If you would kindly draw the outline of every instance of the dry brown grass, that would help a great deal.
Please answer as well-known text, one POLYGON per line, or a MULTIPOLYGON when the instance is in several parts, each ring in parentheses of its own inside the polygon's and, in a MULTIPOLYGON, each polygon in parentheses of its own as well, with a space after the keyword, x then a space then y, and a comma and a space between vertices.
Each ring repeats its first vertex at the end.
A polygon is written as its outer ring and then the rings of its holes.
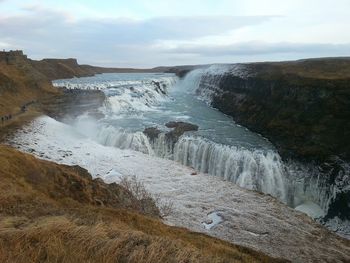
POLYGON ((30 101, 39 101, 44 98, 50 96, 60 94, 57 90, 53 88, 51 84, 45 76, 32 67, 29 61, 24 61, 19 65, 8 65, 0 61, 0 116, 10 114, 14 114, 20 111, 22 105, 30 101))
POLYGON ((162 198, 158 195, 151 194, 146 188, 143 182, 140 180, 134 175, 135 176, 124 176, 122 177, 120 182, 119 183, 121 186, 127 190, 132 193, 132 194, 138 201, 146 203, 150 201, 155 203, 159 210, 159 213, 162 218, 166 217, 172 214, 173 212, 173 208, 174 204, 171 200, 162 198))
POLYGON ((115 184, 108 185, 99 180, 92 180, 89 174, 82 168, 58 165, 50 162, 39 160, 30 155, 21 153, 9 147, 0 145, 0 262, 16 263, 39 262, 170 262, 274 262, 277 261, 251 249, 230 244, 226 242, 184 229, 166 226, 157 217, 156 210, 148 210, 149 216, 141 213, 140 206, 136 205, 139 201, 123 188, 115 184))
POLYGON ((275 77, 279 77, 288 75, 292 75, 304 78, 327 80, 344 79, 350 79, 350 60, 349 56, 344 58, 327 58, 309 59, 293 61, 275 62, 270 62, 254 63, 250 64, 256 71, 264 77, 274 76, 275 77))

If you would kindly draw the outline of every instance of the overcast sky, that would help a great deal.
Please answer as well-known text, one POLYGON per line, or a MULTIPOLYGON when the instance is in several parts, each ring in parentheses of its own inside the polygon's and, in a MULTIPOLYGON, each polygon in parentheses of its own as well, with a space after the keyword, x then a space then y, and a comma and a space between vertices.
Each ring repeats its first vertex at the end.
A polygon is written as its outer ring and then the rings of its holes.
POLYGON ((38 59, 49 57, 75 57, 82 63, 110 66, 150 67, 164 65, 219 63, 286 60, 313 57, 336 56, 350 56, 350 0, 176 0, 74 0, 0 0, 0 49, 23 49, 31 58, 38 59))

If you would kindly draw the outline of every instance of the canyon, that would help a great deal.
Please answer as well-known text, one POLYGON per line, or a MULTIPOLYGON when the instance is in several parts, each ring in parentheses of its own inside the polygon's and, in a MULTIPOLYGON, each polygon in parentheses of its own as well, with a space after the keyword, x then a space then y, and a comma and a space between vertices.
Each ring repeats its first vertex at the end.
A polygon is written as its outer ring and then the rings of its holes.
MULTIPOLYGON (((102 68, 78 64, 75 59, 46 59, 39 61, 30 60, 20 51, 0 55, 1 114, 15 116, 1 126, 1 139, 9 145, 1 148, 3 169, 1 176, 7 178, 2 184, 2 189, 16 189, 27 193, 27 184, 50 203, 59 203, 55 209, 47 210, 43 204, 30 213, 20 214, 20 202, 25 209, 36 205, 23 196, 5 191, 1 212, 2 243, 5 247, 14 245, 9 233, 19 227, 23 234, 33 237, 31 226, 36 223, 46 233, 52 234, 52 227, 57 224, 75 234, 76 228, 96 229, 95 220, 101 214, 104 224, 113 224, 113 232, 121 222, 127 234, 134 236, 134 230, 141 231, 147 244, 140 254, 154 260, 151 249, 161 245, 152 241, 155 236, 173 243, 177 234, 181 240, 173 246, 192 249, 181 254, 170 245, 162 260, 169 261, 171 256, 192 262, 228 262, 238 260, 242 262, 282 261, 346 262, 349 258, 349 241, 332 233, 321 224, 346 237, 349 217, 349 168, 348 163, 349 149, 347 128, 349 116, 348 76, 350 60, 345 58, 309 60, 290 62, 168 67, 161 67, 147 70, 102 68), (174 202, 174 214, 161 219, 175 228, 162 224, 154 204, 147 202, 147 209, 119 184, 122 175, 137 175, 151 193, 174 202), (316 205, 323 217, 315 216, 316 222, 302 213, 316 205), (217 244, 211 249, 199 249, 200 244, 217 244), (176 227, 183 227, 208 235, 196 234, 176 227), (53 189, 51 195, 40 185, 53 189), (92 214, 88 215, 86 206, 92 207, 92 214), (235 136, 241 137, 239 144, 235 144, 235 136), (76 226, 72 218, 84 223, 76 226), (123 219, 133 217, 133 224, 123 219), (12 168, 22 162, 24 167, 12 168), (20 184, 24 179, 26 183, 24 189, 20 184), (68 200, 74 200, 74 210, 68 200), (23 154, 13 148, 32 154, 23 154), (278 244, 278 250, 270 244, 278 244), (225 137, 232 131, 232 137, 225 137), (333 220, 340 220, 337 226, 333 220)), ((35 255, 39 257, 54 257, 49 247, 45 247, 46 255, 35 255)), ((97 233, 90 233, 86 240, 92 240, 97 233)), ((57 240, 67 240, 65 235, 57 235, 57 240)), ((119 256, 129 262, 133 261, 124 254, 119 256)), ((110 233, 103 227, 105 235, 120 235, 110 233)), ((39 242, 44 245, 45 233, 39 242)), ((59 247, 63 251, 70 253, 65 247, 59 247)), ((33 247, 24 252, 30 254, 33 247)))

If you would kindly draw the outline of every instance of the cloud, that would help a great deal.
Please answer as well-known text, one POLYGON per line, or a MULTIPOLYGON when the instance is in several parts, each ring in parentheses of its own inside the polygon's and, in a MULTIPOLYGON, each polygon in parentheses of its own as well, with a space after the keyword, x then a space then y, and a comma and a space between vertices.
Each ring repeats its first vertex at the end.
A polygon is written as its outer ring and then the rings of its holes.
POLYGON ((312 24, 302 31, 301 24, 292 31, 295 26, 293 18, 270 16, 210 16, 206 15, 198 16, 171 16, 153 17, 145 19, 137 19, 117 17, 90 16, 79 16, 66 9, 54 9, 39 5, 31 5, 14 12, 4 13, 0 18, 0 33, 1 39, 0 48, 23 49, 31 57, 37 59, 48 57, 77 57, 81 63, 96 64, 110 66, 139 66, 144 67, 164 65, 225 62, 264 60, 277 60, 317 56, 325 56, 348 55, 349 45, 345 44, 317 43, 321 42, 319 37, 313 44, 311 40, 296 37, 312 35, 311 39, 316 39, 315 32, 320 32, 324 35, 329 36, 323 31, 331 32, 323 25, 318 29, 312 24))
POLYGON ((255 41, 244 42, 227 45, 184 45, 179 47, 164 49, 163 52, 183 54, 194 54, 207 57, 230 56, 245 56, 258 55, 281 54, 295 53, 312 55, 313 54, 331 54, 344 55, 349 54, 350 44, 312 43, 292 43, 288 42, 270 43, 255 41))
POLYGON ((219 35, 242 27, 259 24, 274 18, 270 16, 248 16, 244 17, 224 16, 174 17, 158 17, 142 20, 124 18, 110 19, 87 19, 75 20, 73 15, 63 11, 59 12, 48 9, 45 9, 35 6, 25 8, 24 10, 28 12, 24 15, 11 16, 0 18, 1 33, 10 36, 24 37, 32 36, 33 38, 37 36, 42 36, 74 34, 78 38, 86 39, 90 38, 99 37, 105 39, 112 39, 120 43, 128 43, 153 42, 157 40, 178 39, 191 39, 213 35, 219 35))
POLYGON ((94 63, 93 59, 97 59, 107 61, 114 59, 115 64, 119 64, 121 60, 126 62, 126 56, 133 58, 136 53, 138 58, 147 57, 146 53, 153 53, 153 60, 157 52, 156 44, 162 41, 189 41, 199 38, 226 34, 236 29, 263 23, 273 18, 268 16, 233 17, 227 16, 172 17, 158 17, 141 20, 126 18, 104 19, 76 19, 70 12, 52 10, 38 6, 30 6, 22 9, 23 13, 17 15, 1 16, 0 21, 0 34, 6 43, 12 43, 13 47, 23 49, 35 57, 48 57, 76 56, 84 62, 94 63))

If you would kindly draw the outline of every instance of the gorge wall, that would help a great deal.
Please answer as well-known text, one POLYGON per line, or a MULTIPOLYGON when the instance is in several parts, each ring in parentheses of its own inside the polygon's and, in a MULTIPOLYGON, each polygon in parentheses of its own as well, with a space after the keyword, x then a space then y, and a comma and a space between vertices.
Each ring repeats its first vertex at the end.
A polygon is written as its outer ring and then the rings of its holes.
POLYGON ((303 184, 305 193, 311 192, 315 189, 320 200, 326 200, 327 213, 325 220, 335 218, 350 219, 350 188, 350 171, 349 167, 350 151, 350 58, 327 58, 295 61, 291 62, 215 65, 203 70, 195 70, 187 73, 186 78, 194 78, 196 74, 200 76, 196 83, 195 92, 215 108, 232 117, 234 121, 267 138, 275 145, 288 167, 290 185, 294 185, 302 178, 308 182, 303 184))
POLYGON ((318 160, 323 161, 335 155, 350 161, 350 59, 343 59, 325 59, 305 60, 293 62, 245 64, 235 66, 222 74, 216 74, 212 72, 203 75, 198 92, 210 92, 212 106, 229 115, 236 121, 252 130, 260 133, 272 141, 279 150, 282 156, 286 158, 292 157, 303 160, 318 160))

